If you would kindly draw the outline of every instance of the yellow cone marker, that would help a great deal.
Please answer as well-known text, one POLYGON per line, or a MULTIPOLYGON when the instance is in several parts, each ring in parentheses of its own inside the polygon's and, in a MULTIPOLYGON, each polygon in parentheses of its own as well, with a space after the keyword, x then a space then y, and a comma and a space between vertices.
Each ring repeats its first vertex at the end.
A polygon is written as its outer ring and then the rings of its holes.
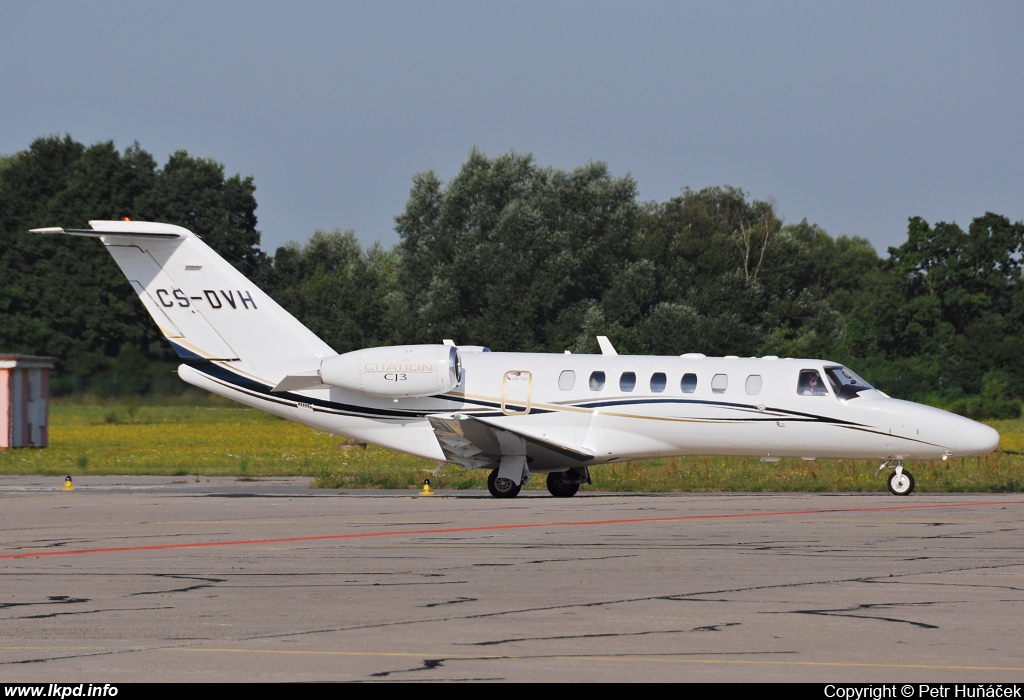
POLYGON ((430 496, 434 495, 436 493, 430 488, 430 479, 425 479, 421 495, 430 496))
POLYGON ((71 476, 69 474, 66 478, 63 490, 66 491, 70 491, 74 490, 71 476))

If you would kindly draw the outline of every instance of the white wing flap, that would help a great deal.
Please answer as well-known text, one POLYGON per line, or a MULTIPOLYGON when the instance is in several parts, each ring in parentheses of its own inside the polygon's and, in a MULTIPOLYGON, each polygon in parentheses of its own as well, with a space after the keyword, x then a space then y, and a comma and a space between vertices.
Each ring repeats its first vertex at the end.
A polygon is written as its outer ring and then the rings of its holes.
POLYGON ((437 439, 448 461, 472 468, 497 466, 503 456, 522 455, 521 445, 525 445, 526 458, 531 469, 538 468, 543 470, 579 467, 593 460, 594 455, 579 449, 547 440, 491 423, 485 419, 457 414, 449 417, 432 416, 428 418, 437 439))

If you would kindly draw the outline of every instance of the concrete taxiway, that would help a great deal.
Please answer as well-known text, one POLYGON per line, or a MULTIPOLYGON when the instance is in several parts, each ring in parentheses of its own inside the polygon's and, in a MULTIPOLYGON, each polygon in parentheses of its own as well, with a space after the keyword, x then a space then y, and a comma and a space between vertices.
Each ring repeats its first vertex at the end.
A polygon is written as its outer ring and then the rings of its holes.
POLYGON ((72 492, 61 492, 62 478, 0 476, 0 679, 6 682, 255 681, 707 681, 929 682, 1020 681, 1024 676, 1020 631, 1024 615, 1024 494, 916 494, 905 499, 881 494, 582 494, 569 500, 527 491, 513 501, 494 500, 483 491, 445 492, 429 497, 403 491, 310 491, 302 479, 235 480, 186 477, 79 477, 72 492))

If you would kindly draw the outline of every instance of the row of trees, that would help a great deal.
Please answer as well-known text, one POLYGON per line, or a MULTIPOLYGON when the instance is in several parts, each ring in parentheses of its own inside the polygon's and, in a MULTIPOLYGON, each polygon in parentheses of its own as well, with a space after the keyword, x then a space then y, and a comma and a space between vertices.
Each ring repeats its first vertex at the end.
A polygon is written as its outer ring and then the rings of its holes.
POLYGON ((882 259, 865 239, 832 235, 806 220, 786 225, 773 202, 751 199, 743 190, 729 186, 685 191, 666 202, 639 203, 635 181, 595 162, 571 171, 539 166, 530 155, 512 152, 491 158, 474 149, 456 177, 444 183, 432 171, 415 175, 407 206, 395 219, 400 242, 390 249, 362 246, 351 231, 316 232, 305 244, 290 244, 269 255, 260 249, 252 178, 225 177, 222 165, 178 151, 162 168, 137 144, 120 153, 108 142, 85 147, 68 137, 38 139, 27 151, 0 159, 0 349, 57 355, 65 360, 62 390, 139 391, 158 387, 171 376, 142 370, 171 360, 129 287, 96 242, 26 236, 23 230, 40 225, 85 226, 88 219, 126 216, 177 223, 200 234, 340 352, 377 344, 432 343, 446 337, 508 351, 597 352, 595 334, 609 335, 622 352, 813 356, 846 362, 893 395, 944 402, 974 415, 1017 412, 1024 392, 1024 296, 1021 265, 1024 224, 990 213, 973 220, 966 233, 955 224, 910 219, 907 241, 882 259))
POLYGON ((130 218, 173 222, 188 227, 225 252, 248 272, 260 269, 264 262, 256 224, 253 178, 225 177, 223 166, 211 160, 195 158, 180 150, 160 169, 154 158, 136 144, 119 153, 110 142, 85 147, 68 137, 38 138, 27 151, 0 158, 0 347, 3 351, 55 355, 62 360, 61 371, 56 374, 56 391, 139 392, 176 387, 179 383, 167 370, 172 355, 110 256, 94 240, 29 236, 26 229, 50 225, 88 229, 88 219, 130 218))

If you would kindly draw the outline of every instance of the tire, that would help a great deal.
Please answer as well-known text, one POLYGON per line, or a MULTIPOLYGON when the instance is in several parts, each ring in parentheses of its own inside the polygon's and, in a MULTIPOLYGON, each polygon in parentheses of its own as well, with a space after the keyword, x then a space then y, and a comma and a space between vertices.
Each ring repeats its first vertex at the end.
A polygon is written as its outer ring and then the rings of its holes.
POLYGON ((580 488, 580 484, 572 482, 567 479, 568 472, 549 472, 546 483, 549 492, 553 497, 565 498, 574 496, 580 488))
POLYGON ((907 470, 902 470, 902 479, 897 480, 897 473, 895 472, 889 477, 888 482, 889 491, 894 495, 901 496, 906 496, 913 492, 915 484, 913 476, 907 470))
POLYGON ((489 493, 496 498, 513 498, 517 496, 521 490, 521 485, 513 482, 509 479, 498 479, 498 469, 493 469, 489 475, 487 481, 489 493))

